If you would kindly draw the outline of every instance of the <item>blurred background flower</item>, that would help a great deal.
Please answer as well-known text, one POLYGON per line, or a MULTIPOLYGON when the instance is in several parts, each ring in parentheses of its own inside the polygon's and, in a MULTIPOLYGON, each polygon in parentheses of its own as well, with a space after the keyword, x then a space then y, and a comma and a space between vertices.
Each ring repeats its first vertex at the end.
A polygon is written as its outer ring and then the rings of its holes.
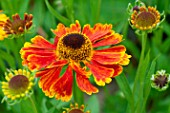
POLYGON ((34 75, 33 75, 28 71, 24 69, 22 70, 23 69, 20 69, 16 70, 9 70, 9 72, 5 73, 5 79, 8 81, 3 81, 1 82, 2 86, 2 90, 4 94, 4 98, 3 98, 2 102, 5 101, 7 101, 7 103, 12 104, 16 104, 14 103, 19 102, 23 99, 21 98, 25 98, 30 97, 33 92, 32 88, 34 84, 34 75))

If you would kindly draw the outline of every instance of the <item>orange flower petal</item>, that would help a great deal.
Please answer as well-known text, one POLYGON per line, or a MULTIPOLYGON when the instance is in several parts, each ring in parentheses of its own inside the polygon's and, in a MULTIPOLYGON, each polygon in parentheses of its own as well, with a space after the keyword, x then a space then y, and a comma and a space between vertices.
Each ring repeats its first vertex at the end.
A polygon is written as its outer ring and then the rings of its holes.
POLYGON ((78 87, 84 92, 85 92, 89 95, 91 95, 93 93, 97 93, 98 91, 98 89, 92 85, 86 76, 87 75, 81 75, 80 73, 76 73, 76 79, 78 87))
POLYGON ((32 44, 33 42, 32 46, 34 46, 38 48, 45 48, 48 49, 46 48, 52 49, 56 49, 56 46, 47 41, 46 39, 41 36, 37 36, 31 39, 32 44))
POLYGON ((102 37, 103 37, 108 34, 112 32, 111 29, 112 29, 112 25, 110 24, 104 24, 104 25, 99 23, 97 24, 95 24, 93 28, 89 27, 91 26, 87 24, 88 25, 85 25, 82 31, 82 33, 86 35, 88 37, 89 37, 92 42, 93 42, 100 39, 102 37))
POLYGON ((101 64, 105 65, 110 64, 108 65, 114 64, 118 64, 121 60, 122 62, 122 57, 124 56, 126 48, 123 46, 114 46, 114 47, 106 49, 100 50, 95 50, 93 53, 93 57, 92 59, 101 64))
POLYGON ((66 33, 66 28, 63 24, 59 23, 56 29, 51 31, 56 35, 55 39, 54 43, 55 41, 55 44, 57 44, 60 37, 64 36, 65 34, 66 36, 67 31, 66 33))
POLYGON ((69 29, 68 26, 66 29, 67 33, 74 33, 77 32, 75 33, 79 32, 77 33, 81 32, 81 28, 80 24, 78 20, 77 21, 76 19, 75 24, 71 24, 69 29))
POLYGON ((51 86, 50 90, 51 92, 56 94, 56 99, 61 99, 63 101, 68 101, 70 100, 72 96, 72 92, 73 78, 72 71, 71 67, 68 67, 65 73, 51 86))
POLYGON ((68 62, 67 60, 57 60, 59 61, 51 62, 51 64, 47 66, 47 68, 58 67, 59 66, 63 66, 69 63, 68 62))
POLYGON ((114 77, 122 73, 123 69, 124 68, 120 65, 103 65, 103 66, 114 69, 114 74, 111 76, 114 77))
POLYGON ((97 52, 121 52, 126 51, 126 49, 123 45, 119 45, 117 46, 113 46, 109 48, 100 50, 94 50, 97 52))
POLYGON ((125 54, 122 59, 119 63, 121 65, 128 65, 130 61, 129 58, 131 58, 131 55, 125 54))
POLYGON ((74 32, 80 32, 81 31, 81 27, 78 20, 76 20, 75 24, 71 24, 70 27, 70 28, 64 26, 63 24, 59 23, 56 29, 51 31, 56 35, 55 39, 55 43, 56 45, 59 39, 60 38, 64 36, 68 33, 74 33, 72 32, 76 33, 74 32))
POLYGON ((70 66, 78 73, 82 75, 85 75, 86 77, 90 77, 91 73, 91 71, 87 71, 85 67, 84 68, 80 68, 82 67, 77 63, 72 62, 71 64, 70 62, 70 66))
POLYGON ((121 35, 116 33, 117 34, 111 33, 113 34, 106 35, 103 37, 99 38, 99 42, 97 39, 96 42, 93 42, 93 46, 94 48, 97 47, 102 46, 106 46, 120 43, 122 40, 122 36, 121 35))
POLYGON ((42 37, 41 36, 37 36, 35 37, 31 40, 32 42, 32 44, 27 42, 25 43, 23 48, 20 51, 21 57, 23 60, 23 65, 28 65, 29 69, 32 70, 36 69, 40 69, 48 65, 52 62, 56 60, 57 58, 55 51, 56 50, 56 46, 52 44, 46 40, 42 37))
POLYGON ((79 65, 76 63, 73 64, 72 62, 72 66, 71 64, 72 68, 76 71, 76 79, 78 87, 84 92, 85 92, 90 95, 93 93, 97 93, 98 91, 98 89, 92 85, 88 79, 90 77, 91 73, 92 72, 86 71, 86 69, 85 68, 81 68, 80 65, 79 65))
POLYGON ((86 67, 89 67, 93 74, 95 82, 99 85, 102 86, 106 85, 104 84, 106 83, 110 83, 112 79, 111 78, 114 73, 114 70, 110 68, 105 67, 99 64, 93 60, 92 59, 91 64, 87 62, 84 63, 88 66, 86 67))
POLYGON ((47 92, 50 92, 50 88, 55 82, 56 81, 58 80, 61 69, 61 67, 58 67, 54 68, 48 68, 47 70, 47 68, 44 70, 40 71, 36 73, 36 77, 40 77, 41 76, 39 83, 39 87, 42 88, 43 91, 45 92, 49 91, 47 92))
POLYGON ((117 64, 121 61, 121 57, 113 58, 109 58, 109 56, 104 56, 94 55, 93 58, 94 61, 96 61, 101 64, 117 64))

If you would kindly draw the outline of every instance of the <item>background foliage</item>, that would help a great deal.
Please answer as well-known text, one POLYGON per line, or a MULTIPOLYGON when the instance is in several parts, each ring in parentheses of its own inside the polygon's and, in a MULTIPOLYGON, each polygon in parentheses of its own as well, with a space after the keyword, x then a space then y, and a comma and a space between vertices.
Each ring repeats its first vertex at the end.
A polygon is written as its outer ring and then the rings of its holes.
MULTIPOLYGON (((79 20, 82 26, 88 23, 92 26, 96 23, 109 23, 113 25, 113 29, 117 32, 122 34, 125 40, 121 43, 127 47, 127 52, 132 55, 131 61, 129 65, 124 68, 125 78, 121 77, 116 77, 117 80, 113 79, 112 83, 104 87, 100 87, 100 92, 91 96, 84 94, 86 109, 91 111, 93 113, 125 113, 129 107, 129 103, 133 97, 131 95, 131 90, 134 83, 136 70, 139 62, 141 47, 141 38, 136 35, 129 25, 128 22, 129 15, 127 13, 127 7, 129 2, 133 4, 136 0, 49 0, 0 0, 0 7, 10 18, 13 14, 18 13, 22 17, 25 12, 33 15, 33 29, 29 33, 24 35, 26 37, 26 41, 30 41, 37 33, 47 38, 48 40, 53 41, 54 36, 50 29, 56 29, 56 25, 60 22, 62 22, 67 25, 68 25, 75 20, 79 20), (50 6, 55 9, 55 10, 59 16, 54 14, 50 6), (121 85, 119 81, 125 81, 121 85), (50 5, 46 5, 48 1, 50 5), (127 83, 129 85, 126 87, 127 83)), ((141 0, 148 6, 157 6, 157 8, 160 12, 165 11, 166 18, 161 27, 152 33, 148 34, 147 50, 150 50, 150 54, 148 54, 148 59, 146 67, 146 71, 150 70, 149 74, 155 73, 159 69, 164 69, 170 74, 170 0, 141 0), (152 60, 156 58, 154 57, 159 57, 155 60, 152 60)), ((14 69, 22 68, 20 55, 19 51, 23 45, 23 41, 19 38, 14 39, 6 39, 0 42, 0 81, 4 81, 4 73, 6 70, 11 68, 14 69)), ((36 83, 34 90, 33 99, 37 109, 38 113, 61 113, 64 108, 68 107, 70 102, 62 102, 55 99, 51 99, 45 96, 36 83)), ((152 88, 146 103, 146 112, 151 113, 170 113, 170 87, 165 91, 159 92, 152 88)), ((30 111, 34 111, 34 109, 31 105, 31 101, 28 99, 21 101, 21 103, 10 106, 5 103, 0 104, 0 113, 30 113, 30 111)), ((1 101, 4 95, 0 89, 0 99, 1 101)), ((147 92, 148 90, 144 91, 147 92)))

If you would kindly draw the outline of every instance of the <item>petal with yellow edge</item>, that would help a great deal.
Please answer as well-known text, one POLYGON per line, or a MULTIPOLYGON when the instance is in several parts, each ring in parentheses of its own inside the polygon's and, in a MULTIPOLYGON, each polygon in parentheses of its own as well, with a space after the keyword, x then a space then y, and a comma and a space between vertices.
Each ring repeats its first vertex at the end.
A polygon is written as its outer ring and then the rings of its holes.
POLYGON ((93 93, 97 93, 98 91, 98 89, 92 85, 88 79, 85 75, 82 75, 78 73, 76 73, 76 79, 78 87, 84 92, 85 92, 89 95, 91 95, 93 93))
POLYGON ((61 99, 63 101, 69 101, 71 99, 72 95, 72 91, 73 79, 72 70, 70 66, 66 69, 66 72, 57 80, 56 81, 51 87, 50 90, 51 92, 57 94, 55 95, 56 99, 61 99))
POLYGON ((106 67, 114 69, 114 74, 111 76, 114 77, 122 73, 123 69, 124 68, 120 65, 116 65, 118 64, 114 65, 103 65, 106 67))
POLYGON ((98 89, 92 85, 88 79, 90 77, 91 73, 91 72, 86 70, 85 68, 81 68, 80 65, 77 64, 77 63, 73 63, 75 64, 72 64, 72 68, 76 71, 76 79, 78 87, 84 92, 85 92, 90 95, 93 93, 97 93, 98 91, 98 89))
POLYGON ((32 44, 33 42, 32 46, 34 47, 34 46, 38 48, 52 49, 56 49, 56 46, 47 41, 46 39, 41 36, 37 35, 39 36, 35 36, 35 37, 31 39, 32 44))
POLYGON ((67 33, 77 33, 81 32, 81 28, 80 24, 78 20, 77 21, 76 19, 75 24, 71 24, 69 29, 68 26, 66 29, 67 33))
POLYGON ((130 61, 129 58, 131 58, 131 55, 125 54, 123 55, 125 56, 123 56, 121 61, 118 63, 121 65, 128 65, 130 61))
POLYGON ((103 66, 92 60, 91 63, 85 62, 86 66, 89 67, 93 74, 95 82, 100 86, 104 86, 106 82, 107 83, 110 83, 112 79, 111 78, 114 73, 114 69, 108 68, 103 66))
POLYGON ((35 64, 36 65, 36 69, 40 69, 49 65, 50 63, 55 61, 56 60, 55 55, 51 56, 44 56, 32 54, 30 55, 29 55, 27 59, 29 63, 35 64))
POLYGON ((50 68, 36 73, 36 76, 41 76, 39 83, 39 85, 42 89, 44 92, 50 92, 50 87, 59 79, 59 75, 61 71, 61 67, 56 67, 58 68, 50 68))
POLYGON ((102 37, 108 34, 108 33, 112 33, 110 32, 112 28, 112 25, 110 24, 104 24, 104 25, 99 23, 97 24, 95 24, 93 28, 89 27, 91 26, 87 24, 88 25, 85 25, 82 31, 82 33, 86 35, 88 37, 89 37, 92 42, 92 43, 97 40, 98 40, 102 37))
POLYGON ((32 43, 28 43, 28 42, 24 44, 24 47, 20 50, 21 58, 24 59, 22 63, 24 64, 22 65, 28 65, 29 69, 32 70, 36 69, 40 69, 48 65, 52 62, 56 60, 57 58, 55 51, 56 48, 57 47, 46 40, 41 36, 37 36, 32 39, 31 38, 32 43))
POLYGON ((93 43, 93 47, 96 48, 94 47, 105 46, 112 45, 120 43, 122 40, 122 36, 119 34, 115 34, 113 33, 105 36, 93 43))

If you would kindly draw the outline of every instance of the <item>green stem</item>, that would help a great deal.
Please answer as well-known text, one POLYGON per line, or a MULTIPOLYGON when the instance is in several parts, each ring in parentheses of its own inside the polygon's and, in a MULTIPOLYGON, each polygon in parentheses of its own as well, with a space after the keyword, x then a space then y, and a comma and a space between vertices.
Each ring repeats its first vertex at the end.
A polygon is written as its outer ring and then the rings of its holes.
MULTIPOLYGON (((76 80, 76 76, 75 76, 74 77, 74 84, 73 91, 74 97, 74 101, 81 105, 82 104, 84 104, 84 100, 83 93, 77 86, 76 80)), ((75 72, 74 74, 75 75, 75 72)))
POLYGON ((139 84, 139 80, 141 76, 140 75, 140 71, 142 70, 140 70, 142 66, 142 62, 144 61, 145 51, 146 42, 147 38, 147 34, 144 30, 142 33, 142 48, 139 62, 136 74, 135 83, 134 82, 133 93, 137 92, 136 91, 137 88, 138 90, 138 84, 139 86, 138 82, 139 84))
POLYGON ((140 107, 143 103, 143 91, 144 79, 146 74, 146 70, 148 65, 150 56, 149 55, 149 50, 147 53, 146 58, 145 55, 146 44, 147 38, 147 32, 143 31, 142 34, 142 46, 141 53, 138 66, 135 79, 133 88, 134 102, 136 110, 137 111, 139 111, 138 113, 142 111, 140 111, 139 110, 140 107))
POLYGON ((36 110, 36 106, 33 99, 31 98, 33 97, 29 97, 31 104, 33 108, 34 113, 38 113, 37 108, 36 110))

